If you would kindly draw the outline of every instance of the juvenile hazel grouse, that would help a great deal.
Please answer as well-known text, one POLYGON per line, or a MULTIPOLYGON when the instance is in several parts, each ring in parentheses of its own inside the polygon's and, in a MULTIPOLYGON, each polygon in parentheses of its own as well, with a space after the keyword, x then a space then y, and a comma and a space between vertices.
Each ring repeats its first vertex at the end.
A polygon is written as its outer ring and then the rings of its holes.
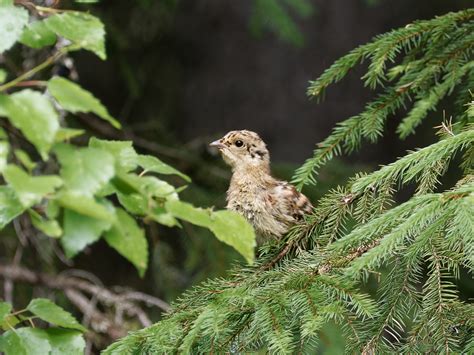
POLYGON ((232 169, 232 176, 229 188, 227 192, 227 208, 243 215, 254 227, 258 235, 265 239, 269 237, 280 237, 286 233, 292 225, 302 218, 304 214, 311 212, 313 207, 307 197, 297 191, 294 186, 284 181, 277 180, 271 176, 269 153, 264 142, 257 133, 246 130, 231 131, 222 138, 211 143, 210 146, 218 148, 224 160, 232 169))

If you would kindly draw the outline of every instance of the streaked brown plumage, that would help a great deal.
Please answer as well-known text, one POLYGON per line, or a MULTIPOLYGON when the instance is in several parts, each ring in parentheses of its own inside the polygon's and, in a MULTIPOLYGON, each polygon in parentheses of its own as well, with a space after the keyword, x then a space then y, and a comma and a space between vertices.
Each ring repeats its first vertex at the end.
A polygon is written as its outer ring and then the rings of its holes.
POLYGON ((243 215, 254 227, 258 235, 263 238, 274 237, 278 238, 285 234, 289 229, 293 225, 307 213, 311 212, 313 207, 307 197, 296 190, 294 186, 284 181, 277 180, 271 176, 269 153, 264 142, 257 133, 246 130, 232 131, 210 145, 218 148, 227 164, 231 166, 233 172, 229 188, 227 192, 227 208, 243 215))

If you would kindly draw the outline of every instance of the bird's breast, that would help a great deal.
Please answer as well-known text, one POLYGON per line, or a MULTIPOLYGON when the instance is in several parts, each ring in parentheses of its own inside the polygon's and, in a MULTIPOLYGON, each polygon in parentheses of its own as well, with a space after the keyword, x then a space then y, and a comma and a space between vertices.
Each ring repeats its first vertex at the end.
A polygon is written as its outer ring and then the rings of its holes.
POLYGON ((230 185, 227 195, 227 208, 238 212, 244 215, 248 220, 254 219, 256 214, 263 212, 265 208, 263 197, 265 191, 263 187, 256 184, 252 185, 248 184, 241 184, 235 183, 230 185))

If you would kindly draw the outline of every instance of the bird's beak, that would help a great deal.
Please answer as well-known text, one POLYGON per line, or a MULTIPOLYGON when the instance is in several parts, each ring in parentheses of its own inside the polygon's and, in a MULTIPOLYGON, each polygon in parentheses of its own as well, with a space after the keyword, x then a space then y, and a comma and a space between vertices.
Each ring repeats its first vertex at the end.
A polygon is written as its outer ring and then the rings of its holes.
POLYGON ((226 146, 219 140, 218 140, 211 142, 209 145, 209 146, 214 147, 219 149, 219 150, 224 148, 226 146))

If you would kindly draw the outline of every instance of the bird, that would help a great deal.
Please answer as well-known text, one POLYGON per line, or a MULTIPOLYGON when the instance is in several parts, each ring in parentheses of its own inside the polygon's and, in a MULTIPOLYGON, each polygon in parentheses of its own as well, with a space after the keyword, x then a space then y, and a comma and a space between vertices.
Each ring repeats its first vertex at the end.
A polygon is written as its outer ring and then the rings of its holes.
POLYGON ((237 212, 246 218, 255 229, 257 236, 257 243, 260 245, 271 239, 279 239, 288 232, 290 228, 302 220, 304 215, 313 212, 313 207, 309 199, 288 182, 279 180, 272 176, 270 170, 270 155, 265 143, 256 132, 245 130, 235 130, 229 132, 219 139, 210 143, 210 146, 218 149, 223 159, 232 168, 232 175, 227 193, 227 209, 237 212))

